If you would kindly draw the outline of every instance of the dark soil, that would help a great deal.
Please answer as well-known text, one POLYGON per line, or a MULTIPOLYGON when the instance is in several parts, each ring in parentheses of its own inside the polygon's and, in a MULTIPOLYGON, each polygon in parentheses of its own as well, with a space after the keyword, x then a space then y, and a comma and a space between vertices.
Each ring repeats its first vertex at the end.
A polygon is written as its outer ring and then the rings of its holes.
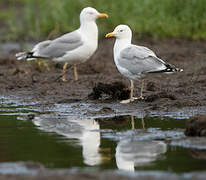
MULTIPOLYGON (((126 98, 125 94, 121 95, 122 91, 129 91, 123 84, 129 85, 129 81, 118 72, 114 64, 112 52, 114 41, 110 39, 100 41, 99 48, 93 57, 85 63, 78 66, 79 77, 79 81, 74 81, 73 74, 73 69, 69 67, 67 75, 68 82, 62 82, 59 77, 61 76, 62 64, 56 64, 52 62, 28 62, 15 60, 14 54, 18 50, 12 50, 8 53, 0 52, 0 93, 3 95, 11 95, 20 96, 25 101, 40 101, 44 104, 63 103, 68 103, 80 101, 91 101, 95 103, 109 102, 112 103, 119 103, 118 99, 122 99, 126 98), (92 99, 87 97, 92 97, 92 99)), ((153 110, 173 110, 188 107, 206 106, 206 41, 197 41, 177 39, 163 40, 159 41, 155 40, 146 39, 144 40, 136 40, 135 44, 146 46, 155 51, 158 56, 169 63, 184 69, 184 72, 171 74, 165 74, 153 75, 146 78, 146 86, 144 91, 145 101, 136 101, 127 106, 128 109, 131 106, 138 108, 141 106, 153 110)), ((140 96, 140 81, 135 82, 135 95, 140 96)))

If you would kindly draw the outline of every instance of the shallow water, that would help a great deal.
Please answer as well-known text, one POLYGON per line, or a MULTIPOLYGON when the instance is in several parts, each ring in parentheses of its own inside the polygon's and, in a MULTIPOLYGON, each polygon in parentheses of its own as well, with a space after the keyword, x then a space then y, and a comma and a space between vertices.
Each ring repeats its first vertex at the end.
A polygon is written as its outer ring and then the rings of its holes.
POLYGON ((186 119, 177 119, 161 116, 138 118, 134 116, 124 116, 87 118, 84 116, 77 116, 78 112, 72 113, 72 108, 64 111, 63 105, 57 105, 62 107, 55 112, 49 111, 42 112, 34 105, 17 105, 11 102, 6 103, 2 101, 2 105, 0 108, 0 162, 32 161, 41 163, 48 168, 71 168, 76 167, 96 170, 107 169, 119 169, 128 171, 143 170, 151 170, 170 171, 180 173, 206 170, 205 164, 206 162, 206 149, 203 145, 201 152, 197 149, 186 148, 179 146, 172 145, 172 141, 181 139, 185 137, 183 131, 186 119), (27 115, 32 113, 36 116, 33 118, 27 115))

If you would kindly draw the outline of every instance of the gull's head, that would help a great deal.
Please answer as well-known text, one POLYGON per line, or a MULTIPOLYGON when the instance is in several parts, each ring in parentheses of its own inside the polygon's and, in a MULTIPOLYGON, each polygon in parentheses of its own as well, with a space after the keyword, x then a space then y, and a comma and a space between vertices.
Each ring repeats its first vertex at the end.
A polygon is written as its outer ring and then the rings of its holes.
POLYGON ((95 9, 91 7, 86 7, 88 8, 85 8, 81 11, 80 16, 80 21, 83 22, 95 21, 97 18, 108 18, 108 15, 104 13, 100 13, 95 9))
POLYGON ((113 32, 106 34, 106 36, 107 38, 112 37, 116 37, 116 39, 131 39, 132 37, 132 32, 129 26, 125 25, 118 25, 114 30, 113 32))

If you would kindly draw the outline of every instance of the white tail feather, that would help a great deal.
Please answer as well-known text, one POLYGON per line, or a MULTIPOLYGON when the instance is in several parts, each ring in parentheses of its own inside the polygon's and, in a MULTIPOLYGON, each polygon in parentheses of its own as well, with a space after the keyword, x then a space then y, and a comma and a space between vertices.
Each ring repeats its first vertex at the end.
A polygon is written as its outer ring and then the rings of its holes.
POLYGON ((27 59, 27 52, 19 52, 21 53, 17 53, 16 56, 17 60, 23 60, 27 59))

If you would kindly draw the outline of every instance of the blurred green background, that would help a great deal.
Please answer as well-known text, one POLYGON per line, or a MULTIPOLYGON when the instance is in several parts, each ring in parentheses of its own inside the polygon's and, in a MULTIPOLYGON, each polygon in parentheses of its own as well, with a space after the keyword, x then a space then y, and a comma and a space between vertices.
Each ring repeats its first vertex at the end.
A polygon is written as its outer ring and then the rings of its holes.
POLYGON ((73 30, 79 27, 79 14, 82 8, 89 6, 96 8, 100 12, 105 12, 111 17, 106 20, 97 20, 97 23, 100 28, 99 30, 101 38, 106 33, 112 31, 117 24, 126 24, 130 26, 139 38, 140 37, 149 36, 155 38, 163 38, 176 37, 181 38, 204 39, 206 38, 206 0, 0 0, 0 26, 1 40, 36 40, 55 37, 59 35, 73 30))

